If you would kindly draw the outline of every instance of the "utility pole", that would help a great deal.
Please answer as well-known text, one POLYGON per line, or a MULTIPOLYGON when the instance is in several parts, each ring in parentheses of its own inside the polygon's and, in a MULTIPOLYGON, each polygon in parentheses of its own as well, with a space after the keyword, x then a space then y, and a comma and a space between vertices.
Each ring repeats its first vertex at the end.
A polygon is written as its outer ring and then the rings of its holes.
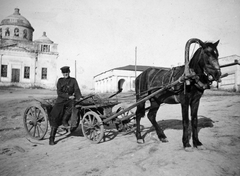
POLYGON ((135 47, 135 80, 137 76, 136 72, 137 70, 137 47, 135 47))
POLYGON ((76 63, 77 65, 77 61, 75 59, 75 79, 77 79, 77 69, 76 71, 77 68, 76 63))

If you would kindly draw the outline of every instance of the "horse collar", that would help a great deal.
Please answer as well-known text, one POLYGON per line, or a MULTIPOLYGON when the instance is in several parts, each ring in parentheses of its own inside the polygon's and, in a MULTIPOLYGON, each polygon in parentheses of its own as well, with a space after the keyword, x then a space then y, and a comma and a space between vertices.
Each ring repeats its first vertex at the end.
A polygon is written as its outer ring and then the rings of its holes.
POLYGON ((189 78, 192 80, 194 80, 195 84, 196 87, 202 90, 209 89, 210 87, 209 81, 208 83, 204 83, 201 81, 200 80, 199 76, 197 75, 193 69, 189 69, 190 73, 190 77, 186 79, 190 79, 189 78))

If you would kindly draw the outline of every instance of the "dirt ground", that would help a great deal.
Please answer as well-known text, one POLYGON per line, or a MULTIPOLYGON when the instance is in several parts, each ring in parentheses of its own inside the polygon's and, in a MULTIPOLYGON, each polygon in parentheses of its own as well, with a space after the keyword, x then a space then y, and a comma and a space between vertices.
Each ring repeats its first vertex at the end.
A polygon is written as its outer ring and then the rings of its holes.
MULTIPOLYGON (((180 105, 163 105, 159 110, 157 116, 157 120, 164 128, 169 141, 168 143, 161 143, 156 137, 155 131, 151 129, 151 125, 146 117, 142 119, 141 124, 144 126, 145 144, 137 144, 134 133, 126 135, 119 134, 114 130, 108 131, 107 140, 99 144, 93 144, 82 135, 81 128, 78 128, 73 134, 57 135, 56 139, 57 144, 53 146, 48 145, 49 132, 43 140, 37 141, 28 137, 24 129, 23 124, 22 115, 27 106, 37 102, 32 98, 39 98, 56 97, 55 91, 46 90, 11 88, 7 89, 0 89, 0 176, 56 176, 54 175, 62 176, 154 176, 158 175, 165 176, 215 176, 240 175, 240 95, 235 93, 212 91, 207 91, 201 100, 199 111, 199 122, 207 119, 212 122, 212 126, 204 125, 205 120, 199 128, 199 137, 205 148, 204 150, 193 149, 193 152, 186 152, 182 146, 181 112, 180 105)), ((120 106, 128 106, 135 100, 127 97, 120 106)))

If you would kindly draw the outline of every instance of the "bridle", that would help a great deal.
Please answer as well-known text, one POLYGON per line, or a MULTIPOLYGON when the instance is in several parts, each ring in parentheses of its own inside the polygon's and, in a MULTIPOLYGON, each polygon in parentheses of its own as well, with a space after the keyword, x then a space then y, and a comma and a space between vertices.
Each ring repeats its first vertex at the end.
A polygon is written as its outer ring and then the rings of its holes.
MULTIPOLYGON (((202 69, 203 72, 205 76, 211 85, 213 81, 220 81, 218 80, 220 79, 215 77, 217 76, 210 74, 209 70, 213 70, 215 72, 221 73, 220 68, 220 66, 218 66, 216 67, 213 63, 212 61, 208 61, 210 62, 206 61, 212 59, 209 57, 213 57, 215 56, 210 56, 206 53, 205 52, 203 48, 202 49, 201 54, 204 55, 208 55, 206 56, 199 57, 199 60, 197 62, 200 62, 201 59, 203 59, 203 64, 204 62, 202 69)), ((218 59, 218 54, 216 54, 216 58, 213 59, 218 59)), ((197 64, 201 65, 199 63, 197 64)))

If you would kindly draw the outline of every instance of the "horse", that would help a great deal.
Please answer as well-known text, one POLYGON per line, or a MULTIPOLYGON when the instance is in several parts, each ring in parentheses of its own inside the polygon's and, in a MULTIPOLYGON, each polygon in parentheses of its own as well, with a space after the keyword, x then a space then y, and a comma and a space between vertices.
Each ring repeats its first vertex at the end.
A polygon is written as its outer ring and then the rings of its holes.
POLYGON ((155 67, 151 67, 142 72, 135 80, 136 102, 150 95, 157 90, 175 82, 174 86, 168 86, 168 88, 164 89, 149 99, 150 103, 150 107, 145 108, 146 101, 137 105, 136 112, 136 137, 138 143, 145 143, 144 139, 141 135, 140 128, 140 119, 145 116, 145 111, 149 109, 147 116, 155 129, 159 140, 163 142, 168 142, 168 140, 162 129, 156 121, 156 114, 159 108, 162 103, 173 104, 181 104, 183 132, 182 140, 183 146, 185 150, 191 150, 192 148, 189 142, 190 138, 188 134, 189 122, 189 106, 191 110, 192 141, 193 146, 200 149, 204 148, 198 137, 197 124, 198 126, 198 110, 201 98, 205 89, 209 89, 213 81, 220 81, 221 73, 218 58, 219 54, 217 48, 219 40, 215 43, 209 42, 203 42, 198 39, 194 38, 187 41, 185 52, 185 65, 174 67, 170 69, 163 69, 155 67), (194 53, 190 61, 189 62, 188 56, 190 45, 193 43, 198 43, 200 47, 194 53))

